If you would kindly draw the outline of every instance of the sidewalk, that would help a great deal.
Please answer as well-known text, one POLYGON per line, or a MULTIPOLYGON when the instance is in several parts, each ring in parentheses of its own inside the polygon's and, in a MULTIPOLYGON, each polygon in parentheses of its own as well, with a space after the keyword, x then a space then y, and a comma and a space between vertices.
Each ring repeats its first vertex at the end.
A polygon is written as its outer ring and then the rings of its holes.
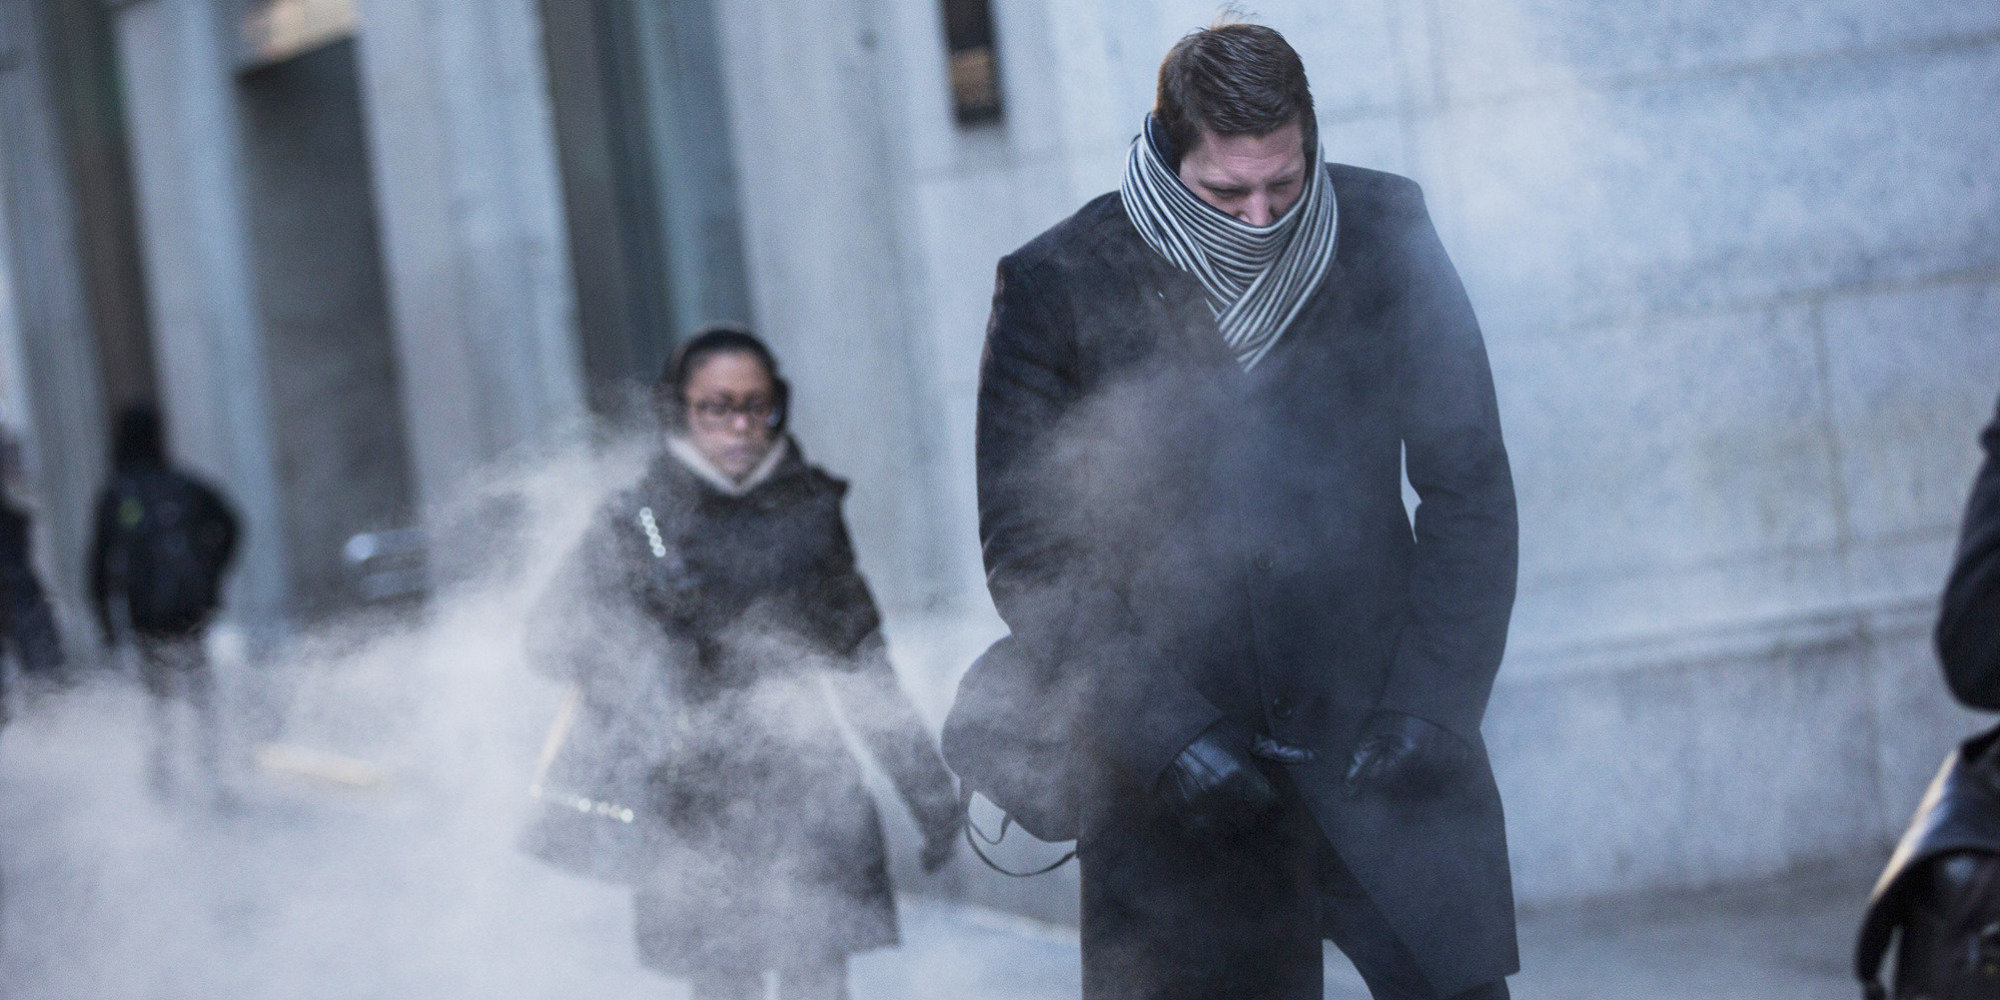
MULTIPOLYGON (((1857 860, 1793 874, 1768 883, 1651 899, 1629 899, 1527 914, 1521 925, 1524 970, 1510 982, 1512 995, 1520 1000, 1848 1000, 1860 994, 1848 971, 1855 923, 1878 862, 1857 860)), ((1075 932, 990 911, 919 902, 904 907, 910 941, 901 952, 866 957, 856 965, 856 997, 1075 997, 1078 985, 1075 932)), ((1328 949, 1328 1000, 1367 1000, 1368 993, 1345 959, 1328 949)))
POLYGON ((1524 972, 1513 980, 1515 997, 1542 1000, 1607 1000, 1612 997, 1668 1000, 1854 1000, 1861 992, 1850 971, 1855 934, 1866 897, 1887 856, 1854 859, 1795 872, 1771 881, 1700 892, 1613 901, 1529 914, 1521 921, 1524 972))
MULTIPOLYGON (((9 728, 0 740, 0 997, 16 1000, 200 998, 230 1000, 680 997, 684 987, 639 968, 632 952, 630 903, 622 891, 561 876, 513 852, 512 818, 479 791, 411 780, 382 789, 337 789, 251 772, 240 783, 241 805, 229 811, 159 805, 140 786, 142 707, 133 691, 111 688, 81 694, 9 728)), ((1523 915, 1523 970, 1512 993, 1523 1000, 1806 1000, 1842 1000, 1858 995, 1846 972, 1852 933, 1877 861, 1856 859, 1753 886, 1561 908, 1523 915)), ((905 946, 858 957, 853 966, 854 995, 861 1000, 1019 1000, 1077 996, 1079 972, 1075 931, 986 909, 912 896, 902 900, 905 946)), ((1343 958, 1330 954, 1328 998, 1359 1000, 1367 995, 1343 958)))

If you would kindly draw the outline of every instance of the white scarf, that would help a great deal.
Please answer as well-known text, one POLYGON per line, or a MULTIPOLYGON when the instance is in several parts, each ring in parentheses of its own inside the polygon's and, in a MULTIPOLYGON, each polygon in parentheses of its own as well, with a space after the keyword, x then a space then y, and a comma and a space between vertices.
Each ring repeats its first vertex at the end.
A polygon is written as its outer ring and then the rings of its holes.
POLYGON ((740 481, 731 478, 711 462, 685 437, 673 434, 667 441, 668 451, 696 476, 726 496, 741 498, 769 479, 789 450, 789 439, 780 436, 761 460, 740 481))
POLYGON ((1202 201, 1161 157, 1152 137, 1158 121, 1150 114, 1131 146, 1120 191, 1124 210, 1150 248, 1200 281, 1226 344, 1246 373, 1265 357, 1323 279, 1334 259, 1337 211, 1335 194, 1321 158, 1313 163, 1300 199, 1281 217, 1263 228, 1249 225, 1202 201))

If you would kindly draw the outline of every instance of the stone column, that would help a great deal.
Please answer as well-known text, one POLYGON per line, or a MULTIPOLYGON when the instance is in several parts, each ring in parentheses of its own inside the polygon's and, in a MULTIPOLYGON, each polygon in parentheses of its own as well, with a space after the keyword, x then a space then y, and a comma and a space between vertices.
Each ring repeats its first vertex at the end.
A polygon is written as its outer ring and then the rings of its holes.
POLYGON ((419 502, 434 515, 475 467, 573 425, 584 414, 582 376, 539 17, 533 0, 385 0, 364 5, 360 18, 360 71, 392 317, 403 380, 419 502))
POLYGON ((246 523, 246 544, 228 605, 233 614, 256 626, 280 625, 286 600, 284 529, 273 452, 263 349, 250 283, 238 113, 234 95, 235 5, 217 0, 138 0, 117 9, 116 32, 123 69, 160 389, 171 449, 178 460, 211 477, 227 492, 246 523))
POLYGON ((913 335, 912 315, 920 309, 910 272, 920 264, 909 250, 900 221, 907 210, 914 165, 897 155, 881 89, 879 13, 862 1, 802 7, 771 0, 748 0, 716 6, 756 320, 795 377, 795 430, 812 457, 854 483, 847 505, 863 567, 889 606, 922 607, 937 601, 942 570, 936 524, 938 407, 925 375, 929 346, 913 335))
POLYGON ((4 192, 3 256, 13 284, 4 407, 4 421, 21 434, 27 484, 36 505, 38 564, 46 582, 62 597, 78 601, 91 502, 107 456, 103 396, 78 234, 77 216, 51 75, 49 44, 32 4, 22 0, 0 3, 0 134, 0 192, 4 192))

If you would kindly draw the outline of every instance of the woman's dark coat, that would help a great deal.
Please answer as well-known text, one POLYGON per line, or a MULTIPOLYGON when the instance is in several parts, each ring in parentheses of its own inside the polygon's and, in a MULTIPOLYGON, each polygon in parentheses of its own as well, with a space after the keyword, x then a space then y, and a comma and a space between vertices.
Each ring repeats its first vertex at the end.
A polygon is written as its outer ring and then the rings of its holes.
POLYGON ((1202 730, 1225 717, 1318 755, 1293 774, 1313 817, 1443 996, 1497 979, 1518 969, 1509 867, 1499 798, 1479 730, 1505 640, 1517 573, 1515 500, 1481 333, 1413 182, 1387 174, 1330 164, 1339 213, 1335 265, 1271 353, 1246 374, 1224 346, 1198 283, 1149 249, 1108 194, 1001 261, 981 375, 977 437, 981 534, 991 593, 1026 655, 1051 663, 1069 688, 1087 791, 1082 843, 1119 836, 1169 762, 1202 730), (1340 794, 1343 771, 1369 714, 1384 708, 1428 719, 1472 745, 1478 765, 1442 793, 1417 800, 1340 794), (1404 465, 1421 502, 1412 532, 1400 489, 1404 465))
MULTIPOLYGON (((880 822, 856 761, 846 748, 820 679, 829 679, 845 717, 898 786, 927 835, 954 829, 956 804, 949 774, 886 658, 879 613, 858 571, 840 509, 846 484, 807 464, 794 447, 769 479, 739 498, 717 490, 669 455, 659 456, 639 483, 606 503, 531 623, 531 656, 542 670, 582 686, 585 724, 626 733, 614 760, 557 760, 552 778, 593 794, 637 800, 651 861, 636 879, 638 938, 643 961, 666 973, 783 967, 896 943, 897 927, 880 822)), ((599 734, 582 733, 577 746, 605 745, 599 734)))

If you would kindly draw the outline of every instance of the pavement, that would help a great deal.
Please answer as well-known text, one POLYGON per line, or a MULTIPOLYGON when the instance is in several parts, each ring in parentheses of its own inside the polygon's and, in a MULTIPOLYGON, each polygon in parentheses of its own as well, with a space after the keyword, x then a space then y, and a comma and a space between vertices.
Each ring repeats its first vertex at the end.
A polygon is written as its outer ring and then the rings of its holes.
MULTIPOLYGON (((451 753, 430 745, 419 768, 391 745, 351 757, 323 747, 253 750, 254 738, 237 733, 231 753, 233 801, 218 803, 200 781, 185 781, 157 796, 144 780, 145 706, 132 686, 110 681, 42 700, 0 734, 0 994, 5 1000, 313 998, 678 998, 686 987, 639 967, 630 941, 630 902, 622 890, 566 877, 524 858, 512 849, 520 770, 486 782, 467 763, 492 759, 492 746, 515 768, 523 723, 488 726, 461 721, 446 725, 451 753)), ((1855 858, 1757 884, 1578 904, 1523 913, 1523 972, 1511 982, 1514 997, 1538 1000, 1653 998, 1660 1000, 1831 1000, 1858 995, 1846 969, 1855 921, 1880 858, 1855 858)), ((904 946, 859 956, 852 966, 853 995, 861 1000, 1062 998, 1078 995, 1078 947, 1074 929, 920 894, 901 899, 904 946)), ((304 728, 325 736, 366 731, 288 709, 267 736, 304 728)), ((1327 997, 1358 1000, 1367 994, 1344 959, 1329 951, 1327 997)), ((386 718, 406 717, 408 705, 378 704, 372 710, 386 718)))

